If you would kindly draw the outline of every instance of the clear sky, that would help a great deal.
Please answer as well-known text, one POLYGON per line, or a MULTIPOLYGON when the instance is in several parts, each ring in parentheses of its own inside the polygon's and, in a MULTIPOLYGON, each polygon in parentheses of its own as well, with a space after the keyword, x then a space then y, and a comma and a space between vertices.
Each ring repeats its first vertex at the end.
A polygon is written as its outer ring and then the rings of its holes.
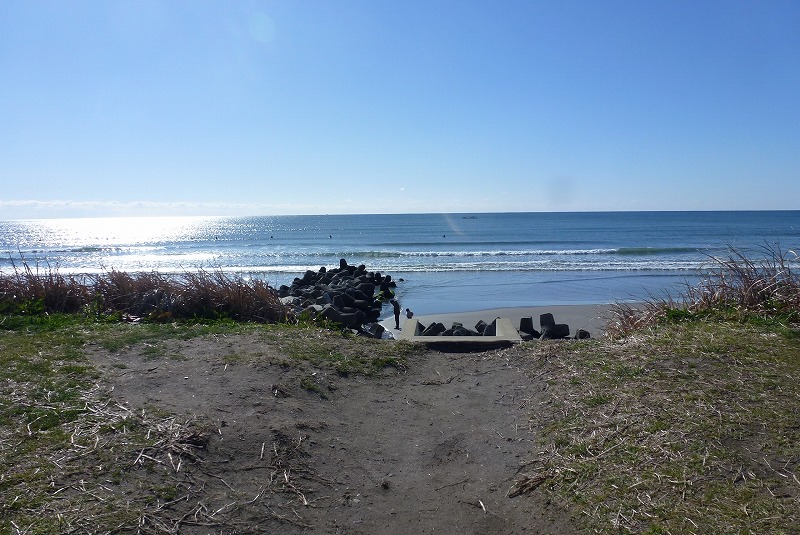
POLYGON ((299 0, 269 1, 136 0, 0 1, 0 219, 105 215, 226 215, 516 211, 800 209, 800 1, 571 1, 299 0))

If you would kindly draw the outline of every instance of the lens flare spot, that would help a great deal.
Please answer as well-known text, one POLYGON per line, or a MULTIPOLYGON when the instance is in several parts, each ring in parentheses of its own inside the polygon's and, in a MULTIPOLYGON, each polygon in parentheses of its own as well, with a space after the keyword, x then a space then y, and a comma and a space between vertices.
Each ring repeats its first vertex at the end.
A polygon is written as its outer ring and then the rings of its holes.
POLYGON ((256 12, 249 17, 248 23, 248 27, 251 37, 255 40, 261 43, 269 43, 273 41, 275 37, 276 30, 274 22, 269 16, 262 12, 256 12))

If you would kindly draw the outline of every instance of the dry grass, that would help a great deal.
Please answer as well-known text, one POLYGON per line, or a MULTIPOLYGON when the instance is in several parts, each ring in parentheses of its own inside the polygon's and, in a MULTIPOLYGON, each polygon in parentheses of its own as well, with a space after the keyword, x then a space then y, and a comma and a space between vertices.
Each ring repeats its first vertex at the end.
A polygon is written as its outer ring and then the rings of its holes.
POLYGON ((53 269, 41 270, 37 267, 32 267, 23 261, 20 265, 14 264, 14 272, 10 274, 0 274, 0 313, 13 313, 36 314, 49 311, 56 311, 68 313, 80 312, 91 297, 86 279, 72 276, 65 276, 53 269))
MULTIPOLYGON (((113 532, 176 533, 182 524, 196 523, 203 493, 196 476, 208 435, 196 422, 143 410, 136 412, 114 401, 102 387, 95 385, 84 390, 78 398, 63 402, 53 401, 50 407, 36 409, 64 413, 73 413, 75 417, 56 426, 40 426, 41 419, 35 418, 26 423, 24 417, 19 423, 22 429, 4 426, 6 432, 0 438, 0 453, 5 465, 0 481, 0 516, 8 519, 7 533, 109 533, 113 532), (136 492, 137 488, 148 488, 148 493, 136 492)), ((9 393, 12 403, 22 406, 30 403, 31 386, 22 384, 9 393)), ((210 521, 207 514, 202 522, 210 521)))
POLYGON ((800 523, 800 433, 795 412, 800 403, 800 345, 797 337, 784 337, 758 326, 696 322, 663 327, 654 332, 616 341, 609 340, 580 344, 536 344, 528 348, 538 377, 547 379, 548 393, 532 412, 531 428, 536 431, 539 450, 527 462, 522 475, 508 492, 511 497, 539 488, 579 511, 587 528, 600 533, 791 533, 800 523))
POLYGON ((202 270, 175 275, 155 273, 126 273, 113 270, 99 275, 65 276, 55 269, 38 270, 23 261, 10 275, 0 275, 0 313, 19 315, 27 315, 80 312, 95 316, 118 317, 124 315, 158 321, 183 318, 200 319, 228 319, 266 323, 286 320, 286 310, 282 305, 276 291, 263 281, 256 279, 249 280, 222 272, 202 270))
POLYGON ((729 310, 741 316, 780 317, 787 317, 791 320, 800 319, 800 275, 792 270, 792 263, 797 264, 798 258, 796 253, 765 245, 762 249, 760 258, 753 258, 732 248, 727 257, 715 258, 711 275, 696 288, 689 288, 684 300, 689 311, 694 313, 712 310, 729 310))
POLYGON ((47 324, 31 324, 24 329, 0 331, 0 520, 0 534, 99 533, 174 533, 204 497, 197 476, 208 434, 204 427, 191 419, 179 418, 152 410, 135 411, 115 401, 106 387, 98 382, 99 375, 84 359, 83 348, 90 334, 83 326, 53 319, 47 324))

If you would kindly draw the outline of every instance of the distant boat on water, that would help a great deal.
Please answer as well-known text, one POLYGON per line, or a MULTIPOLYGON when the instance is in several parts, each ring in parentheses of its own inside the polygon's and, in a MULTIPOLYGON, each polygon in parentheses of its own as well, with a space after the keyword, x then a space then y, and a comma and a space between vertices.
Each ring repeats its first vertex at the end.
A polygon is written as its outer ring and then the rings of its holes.
POLYGON ((471 215, 469 216, 462 216, 463 219, 477 219, 477 216, 471 215))

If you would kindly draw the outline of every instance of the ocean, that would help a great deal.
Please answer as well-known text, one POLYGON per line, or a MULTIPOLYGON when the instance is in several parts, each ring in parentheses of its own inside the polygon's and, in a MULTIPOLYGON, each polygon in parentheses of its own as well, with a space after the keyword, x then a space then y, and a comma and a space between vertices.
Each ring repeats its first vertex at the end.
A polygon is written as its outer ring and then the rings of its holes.
POLYGON ((277 287, 310 269, 338 266, 340 257, 354 265, 365 264, 368 270, 390 275, 397 281, 400 303, 422 315, 504 307, 625 302, 680 294, 688 285, 696 284, 708 270, 715 256, 725 256, 731 247, 757 257, 768 247, 779 248, 797 263, 796 251, 800 252, 800 211, 722 211, 710 212, 489 213, 460 214, 354 215, 57 219, 0 221, 0 273, 10 273, 23 262, 42 271, 56 269, 62 273, 95 274, 110 270, 176 272, 219 269, 248 278, 258 277, 277 287))

